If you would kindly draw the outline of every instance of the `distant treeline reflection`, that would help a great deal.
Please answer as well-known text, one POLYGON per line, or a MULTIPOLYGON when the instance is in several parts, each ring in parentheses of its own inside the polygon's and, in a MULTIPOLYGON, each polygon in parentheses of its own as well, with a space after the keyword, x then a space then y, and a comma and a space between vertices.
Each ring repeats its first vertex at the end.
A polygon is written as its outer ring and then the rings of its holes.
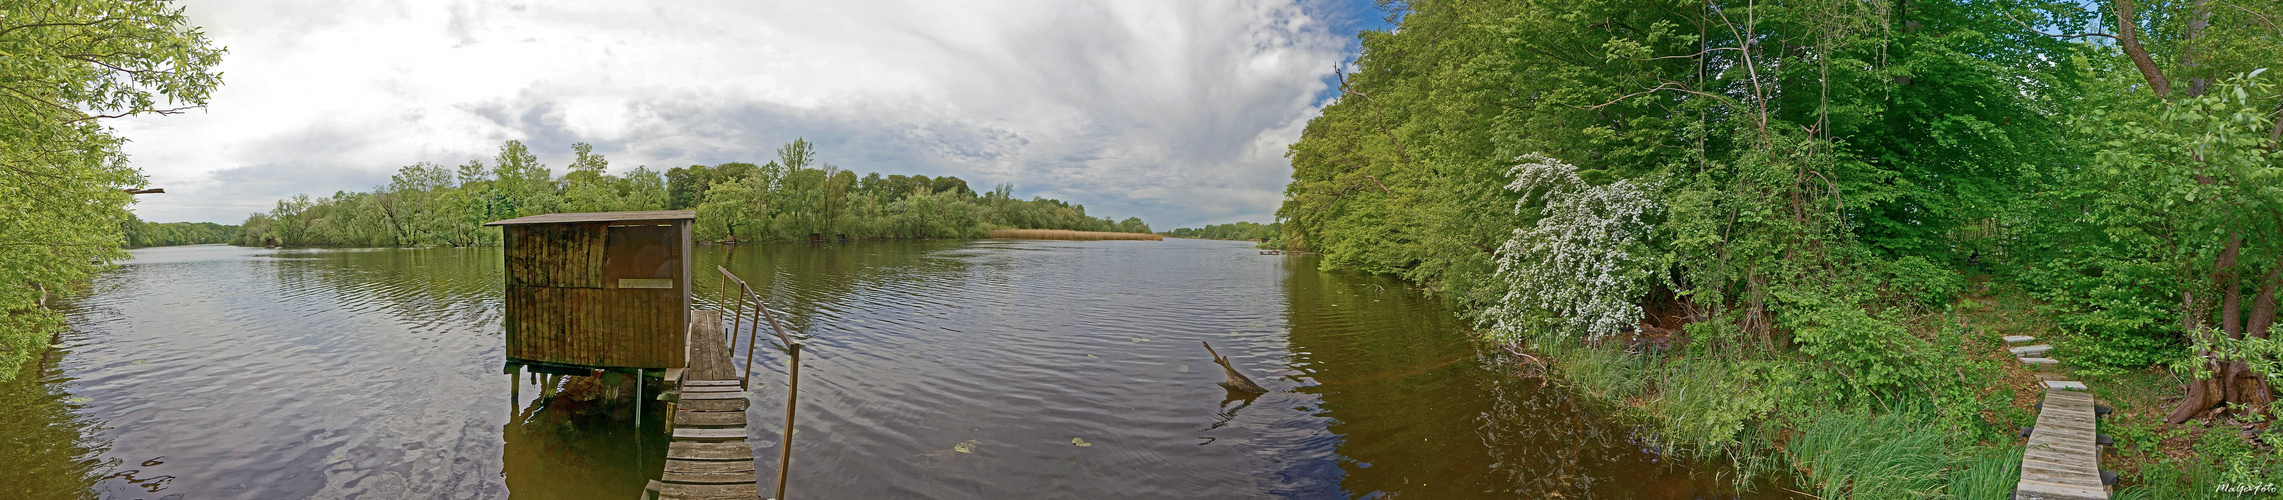
POLYGON ((1138 218, 1114 219, 1089 217, 1084 206, 1047 198, 1015 199, 1009 184, 978 194, 961 178, 870 174, 862 176, 818 161, 812 144, 799 139, 778 149, 779 159, 759 165, 732 162, 713 166, 695 165, 658 172, 641 166, 621 177, 607 173, 608 161, 585 143, 574 144, 575 159, 558 178, 523 143, 507 140, 490 164, 474 159, 455 168, 424 162, 401 168, 391 181, 368 192, 340 192, 319 199, 301 195, 279 202, 270 212, 252 214, 230 242, 243 245, 324 246, 498 246, 500 231, 480 226, 483 222, 545 213, 685 209, 698 210, 695 237, 704 241, 807 241, 811 235, 860 239, 938 238, 980 238, 989 230, 1009 228, 1148 233, 1150 228, 1138 218))

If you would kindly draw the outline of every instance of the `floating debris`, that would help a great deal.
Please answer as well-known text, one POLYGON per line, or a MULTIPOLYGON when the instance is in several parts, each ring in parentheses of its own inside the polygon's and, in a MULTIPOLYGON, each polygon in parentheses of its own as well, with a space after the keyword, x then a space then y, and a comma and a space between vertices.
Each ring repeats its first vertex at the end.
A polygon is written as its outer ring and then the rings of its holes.
POLYGON ((1148 342, 1149 340, 1150 339, 1140 338, 1132 338, 1131 341, 1134 342, 1138 343, 1143 342, 1148 342))
POLYGON ((1184 373, 1188 373, 1190 370, 1189 366, 1185 365, 1181 365, 1177 368, 1177 372, 1184 373))
POLYGON ((138 359, 133 361, 129 364, 136 365, 146 364, 149 361, 145 359, 138 359))
POLYGON ((1073 445, 1081 447, 1091 447, 1093 444, 1088 442, 1080 438, 1073 437, 1071 441, 1073 445))
POLYGON ((968 454, 973 453, 980 444, 979 440, 968 440, 954 445, 952 450, 959 453, 968 454))
POLYGON ((1200 342, 1206 347, 1216 363, 1225 369, 1226 380, 1217 384, 1229 390, 1255 394, 1263 394, 1269 392, 1255 383, 1250 379, 1234 369, 1228 359, 1217 354, 1208 343, 1200 342))
POLYGON ((1098 356, 1093 354, 1087 354, 1086 357, 1093 358, 1098 358, 1098 356))
POLYGON ((75 404, 84 404, 92 402, 92 398, 85 396, 76 396, 66 400, 67 402, 75 404))

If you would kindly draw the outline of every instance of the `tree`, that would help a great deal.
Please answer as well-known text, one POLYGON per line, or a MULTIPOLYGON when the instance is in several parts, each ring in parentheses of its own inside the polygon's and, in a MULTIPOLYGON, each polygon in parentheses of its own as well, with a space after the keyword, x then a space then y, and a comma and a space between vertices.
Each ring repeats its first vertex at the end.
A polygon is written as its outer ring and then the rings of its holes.
POLYGON ((594 154, 591 145, 582 142, 573 144, 575 158, 561 181, 563 188, 563 210, 571 212, 603 212, 620 210, 622 203, 618 191, 607 174, 608 162, 604 155, 594 154))
POLYGON ((2168 248, 2167 265, 2175 270, 2181 329, 2200 363, 2182 401, 2166 420, 2181 423, 2225 402, 2265 409, 2273 400, 2273 389, 2265 378, 2282 374, 2253 374, 2246 362, 2222 360, 2211 348, 2222 340, 2266 339, 2275 321, 2276 290, 2283 274, 2283 189, 2277 188, 2283 174, 2283 93, 2255 78, 2270 65, 2283 60, 2283 45, 2271 19, 2283 16, 2283 7, 2270 3, 2222 10, 2210 1, 2162 4, 2171 8, 2149 16, 2130 0, 2115 0, 2109 6, 2115 22, 2117 46, 2139 74, 2150 97, 2140 110, 2116 109, 2115 120, 2088 125, 2094 128, 2114 127, 2116 150, 2098 157, 2108 170, 2133 172, 2132 191, 2149 194, 2164 206, 2133 210, 2169 230, 2157 237, 2168 248), (2208 94, 2215 82, 2231 73, 2241 75, 2220 94, 2208 94), (2246 303, 2243 292, 2255 288, 2259 291, 2246 303), (2186 200, 2186 206, 2173 206, 2172 200, 2186 200), (2156 57, 2168 51, 2177 57, 2156 57))
POLYGON ((703 240, 737 242, 743 233, 749 240, 752 236, 749 231, 756 225, 755 216, 761 210, 751 182, 743 180, 718 182, 706 192, 704 202, 697 207, 697 219, 693 231, 695 237, 703 240))
POLYGON ((619 182, 622 199, 620 209, 641 211, 658 210, 667 210, 669 197, 665 180, 658 172, 647 169, 646 166, 639 166, 619 182))
POLYGON ((47 333, 60 326, 62 316, 46 308, 46 297, 89 279, 97 268, 88 261, 120 259, 124 224, 133 220, 125 208, 132 200, 125 190, 144 187, 144 179, 119 150, 123 140, 102 124, 107 120, 138 115, 167 115, 201 107, 222 79, 212 69, 224 53, 182 15, 182 10, 162 3, 89 0, 64 0, 36 5, 7 5, 0 20, 0 172, 0 260, 0 382, 14 377, 21 363, 47 346, 47 333))
POLYGON ((504 204, 502 211, 493 216, 514 217, 553 213, 559 208, 560 198, 557 185, 551 172, 520 141, 510 140, 503 144, 495 161, 497 180, 496 188, 504 204))

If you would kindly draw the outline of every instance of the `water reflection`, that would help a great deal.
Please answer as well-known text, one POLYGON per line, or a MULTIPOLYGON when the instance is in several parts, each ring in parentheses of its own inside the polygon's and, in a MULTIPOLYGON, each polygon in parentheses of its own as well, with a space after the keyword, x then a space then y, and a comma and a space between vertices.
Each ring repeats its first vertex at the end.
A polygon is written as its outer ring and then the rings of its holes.
MULTIPOLYGON (((1727 496, 1696 464, 1669 464, 1560 390, 1512 376, 1512 359, 1466 340, 1464 327, 1435 301, 1386 278, 1318 271, 1306 257, 1263 256, 1240 242, 1097 242, 985 240, 700 248, 696 256, 700 304, 717 298, 713 265, 727 266, 769 296, 785 327, 806 339, 801 420, 789 495, 824 498, 916 498, 1539 497, 1681 498, 1727 496), (1231 393, 1199 340, 1205 340, 1270 393, 1231 393)), ((64 306, 73 326, 52 358, 0 390, 0 498, 212 498, 397 497, 442 498, 631 498, 663 465, 662 420, 653 406, 637 432, 626 409, 539 400, 541 391, 527 384, 513 402, 501 369, 500 254, 488 249, 282 251, 207 246, 137 250, 136 258, 98 280, 96 294, 64 306)), ((783 409, 784 356, 767 351, 756 357, 750 437, 758 456, 773 458, 783 409)))

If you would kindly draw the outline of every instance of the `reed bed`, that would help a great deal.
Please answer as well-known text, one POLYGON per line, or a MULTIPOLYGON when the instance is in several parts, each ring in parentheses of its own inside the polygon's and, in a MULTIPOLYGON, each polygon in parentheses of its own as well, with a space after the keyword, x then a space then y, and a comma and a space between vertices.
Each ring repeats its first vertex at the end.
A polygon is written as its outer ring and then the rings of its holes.
POLYGON ((1087 231, 1036 229, 998 229, 987 231, 987 237, 994 238, 1061 240, 1091 241, 1102 240, 1125 240, 1162 241, 1164 237, 1159 234, 1087 231))

